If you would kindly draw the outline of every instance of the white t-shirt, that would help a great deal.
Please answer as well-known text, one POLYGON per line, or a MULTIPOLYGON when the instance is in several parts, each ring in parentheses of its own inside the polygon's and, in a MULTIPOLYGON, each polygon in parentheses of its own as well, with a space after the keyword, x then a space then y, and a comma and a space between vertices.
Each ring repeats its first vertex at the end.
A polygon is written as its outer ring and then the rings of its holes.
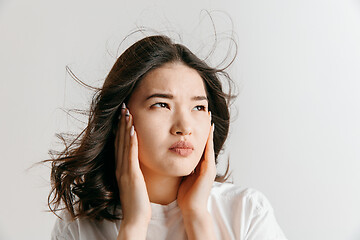
MULTIPOLYGON (((287 240, 284 235, 275 218, 272 206, 264 195, 255 189, 239 187, 230 183, 222 183, 214 182, 208 201, 208 210, 212 217, 217 239, 228 240, 287 240)), ((116 239, 119 231, 121 220, 114 222, 105 220, 101 221, 82 219, 78 219, 71 221, 69 213, 63 212, 61 216, 63 220, 57 218, 52 234, 52 240, 64 239, 68 240, 72 239, 81 240, 109 240, 116 239)), ((151 203, 152 213, 151 220, 148 227, 146 240, 182 240, 187 238, 180 209, 176 200, 167 205, 163 205, 151 203)))

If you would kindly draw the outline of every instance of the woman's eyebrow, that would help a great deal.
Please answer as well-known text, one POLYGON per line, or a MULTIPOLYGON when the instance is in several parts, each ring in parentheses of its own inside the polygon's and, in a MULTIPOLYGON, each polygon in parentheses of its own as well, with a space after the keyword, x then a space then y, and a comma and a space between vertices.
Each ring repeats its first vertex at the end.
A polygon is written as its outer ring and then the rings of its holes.
MULTIPOLYGON (((172 99, 175 97, 171 94, 157 93, 155 93, 151 95, 147 97, 146 97, 145 101, 146 101, 152 98, 161 98, 172 99)), ((198 101, 204 100, 208 101, 208 98, 205 96, 193 96, 191 99, 191 100, 198 101)))

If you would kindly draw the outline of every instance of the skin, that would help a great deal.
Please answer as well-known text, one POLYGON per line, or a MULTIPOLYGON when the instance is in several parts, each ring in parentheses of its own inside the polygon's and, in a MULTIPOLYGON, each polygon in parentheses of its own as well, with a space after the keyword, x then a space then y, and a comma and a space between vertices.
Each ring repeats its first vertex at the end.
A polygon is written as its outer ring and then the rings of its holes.
POLYGON ((207 97, 203 81, 197 71, 180 63, 169 63, 148 73, 132 94, 128 103, 128 117, 125 117, 125 108, 122 113, 115 142, 116 172, 124 218, 121 224, 118 239, 145 239, 148 225, 151 218, 151 203, 168 204, 176 199, 183 215, 185 228, 189 239, 213 239, 215 235, 213 231, 211 216, 207 210, 207 202, 216 173, 213 145, 213 132, 214 126, 211 126, 211 114, 208 110, 208 103, 206 99, 198 100, 191 99, 195 96, 202 96, 207 97), (189 141, 193 144, 194 150, 191 155, 184 157, 169 151, 171 145, 180 140, 189 141), (146 98, 154 93, 171 94, 173 98, 154 97, 146 100, 146 98))

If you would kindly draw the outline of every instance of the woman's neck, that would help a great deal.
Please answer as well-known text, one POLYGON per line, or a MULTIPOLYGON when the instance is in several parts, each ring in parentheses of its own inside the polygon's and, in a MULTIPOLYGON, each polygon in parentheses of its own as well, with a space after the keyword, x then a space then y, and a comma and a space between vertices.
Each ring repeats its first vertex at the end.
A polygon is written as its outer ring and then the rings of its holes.
POLYGON ((150 202, 163 205, 167 205, 177 199, 178 190, 182 177, 173 177, 156 174, 151 171, 145 167, 140 163, 140 166, 143 173, 147 189, 150 202))

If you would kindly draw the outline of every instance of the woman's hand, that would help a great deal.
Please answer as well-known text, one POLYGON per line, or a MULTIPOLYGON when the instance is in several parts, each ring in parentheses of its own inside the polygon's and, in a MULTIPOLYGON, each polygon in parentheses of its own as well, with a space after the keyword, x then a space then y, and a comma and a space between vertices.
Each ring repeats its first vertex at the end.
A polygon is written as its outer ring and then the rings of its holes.
POLYGON ((123 104, 117 132, 114 144, 115 144, 115 155, 116 175, 120 196, 121 207, 123 215, 123 219, 120 228, 118 239, 145 239, 147 230, 147 227, 151 217, 151 207, 144 178, 139 165, 138 154, 138 146, 137 135, 134 128, 132 116, 123 104))
MULTIPOLYGON (((178 192, 177 198, 178 204, 183 214, 191 214, 199 212, 202 213, 207 212, 207 204, 211 189, 216 175, 215 156, 213 146, 213 139, 214 123, 210 128, 210 129, 207 141, 203 155, 194 172, 188 176, 184 177, 179 187, 178 192)), ((210 114, 210 120, 211 118, 211 112, 210 114)))

